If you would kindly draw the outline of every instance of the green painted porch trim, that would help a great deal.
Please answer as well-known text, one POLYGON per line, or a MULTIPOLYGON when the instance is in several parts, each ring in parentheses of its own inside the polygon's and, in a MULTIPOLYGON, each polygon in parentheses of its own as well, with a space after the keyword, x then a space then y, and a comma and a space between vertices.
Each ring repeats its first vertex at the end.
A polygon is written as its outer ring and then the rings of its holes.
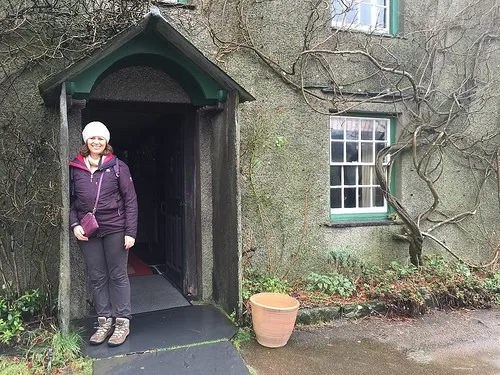
POLYGON ((397 34, 399 31, 399 0, 391 0, 389 12, 389 18, 390 22, 389 26, 389 34, 393 36, 397 34))
MULTIPOLYGON (((392 206, 388 205, 387 212, 375 213, 334 214, 330 213, 329 216, 331 223, 346 222, 357 222, 355 221, 363 222, 372 221, 374 222, 387 221, 390 215, 396 212, 392 206)), ((396 140, 396 131, 397 119, 395 115, 391 114, 358 112, 350 112, 344 116, 358 117, 379 118, 388 118, 390 126, 390 144, 394 144, 396 140)), ((395 173, 392 173, 389 185, 390 190, 393 194, 396 190, 396 178, 395 173)), ((330 161, 330 154, 328 159, 330 161)))
POLYGON ((182 86, 189 96, 193 105, 202 105, 213 104, 219 101, 224 101, 226 97, 225 90, 215 81, 203 72, 174 46, 161 40, 153 34, 147 33, 136 37, 88 68, 79 73, 68 81, 68 93, 78 99, 88 99, 91 91, 96 82, 114 71, 128 61, 154 66, 160 66, 174 79, 182 86))

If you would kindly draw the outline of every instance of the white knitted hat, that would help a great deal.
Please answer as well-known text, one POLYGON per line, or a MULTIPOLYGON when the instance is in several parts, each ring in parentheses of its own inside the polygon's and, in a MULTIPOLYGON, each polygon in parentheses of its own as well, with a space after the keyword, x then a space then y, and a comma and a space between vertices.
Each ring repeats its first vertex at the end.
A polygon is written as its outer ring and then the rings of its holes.
POLYGON ((87 124, 82 132, 83 140, 86 143, 89 138, 98 136, 103 138, 107 141, 105 142, 109 143, 110 137, 110 133, 106 126, 101 122, 97 121, 94 121, 87 124))

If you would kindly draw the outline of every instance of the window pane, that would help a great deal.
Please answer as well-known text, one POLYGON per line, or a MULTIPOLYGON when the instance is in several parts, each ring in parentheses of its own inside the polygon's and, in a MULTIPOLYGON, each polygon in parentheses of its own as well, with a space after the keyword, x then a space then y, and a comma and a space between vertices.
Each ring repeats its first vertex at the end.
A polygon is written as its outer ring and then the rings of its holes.
POLYGON ((342 142, 331 142, 331 161, 334 162, 344 162, 344 153, 343 149, 344 147, 344 143, 342 142))
POLYGON ((344 207, 347 208, 355 208, 356 206, 356 188, 347 188, 345 189, 344 190, 344 207))
POLYGON ((345 119, 332 117, 330 121, 331 138, 334 139, 344 139, 344 137, 345 119))
POLYGON ((346 142, 346 162, 357 162, 358 160, 358 143, 356 142, 346 142))
POLYGON ((386 9, 384 8, 376 8, 377 13, 377 26, 380 27, 386 27, 386 9))
POLYGON ((357 15, 357 6, 354 0, 334 0, 334 17, 337 21, 341 21, 345 26, 348 26, 356 23, 357 15))
POLYGON ((345 18, 344 23, 347 27, 348 26, 352 24, 356 24, 357 22, 356 23, 357 18, 358 10, 356 6, 352 6, 345 14, 345 18))
POLYGON ((358 167, 356 166, 345 166, 344 169, 344 185, 356 185, 356 172, 358 167))
POLYGON ((371 16, 372 6, 370 5, 365 4, 361 3, 359 6, 360 10, 359 15, 360 13, 359 19, 359 23, 363 25, 371 25, 371 16))
POLYGON ((346 140, 358 140, 359 138, 359 126, 360 124, 358 119, 348 119, 345 124, 346 130, 346 140))
POLYGON ((360 188, 359 207, 363 208, 370 207, 371 207, 371 191, 372 189, 368 187, 364 188, 360 188))
POLYGON ((377 142, 376 144, 375 142, 375 155, 377 155, 379 151, 386 147, 385 143, 381 143, 377 142))
POLYGON ((341 202, 341 189, 339 188, 333 188, 331 189, 330 190, 330 202, 331 208, 340 208, 342 207, 341 202))
POLYGON ((333 0, 333 8, 335 12, 340 13, 344 12, 347 9, 349 9, 353 7, 356 0, 333 0))
POLYGON ((376 0, 376 4, 379 6, 386 6, 387 4, 387 0, 376 0))
POLYGON ((373 132, 371 131, 362 131, 361 134, 361 139, 364 140, 373 140, 373 132))
POLYGON ((361 139, 364 140, 372 140, 373 138, 373 121, 369 120, 364 120, 361 125, 361 139))
POLYGON ((373 189, 374 196, 373 198, 374 206, 377 207, 383 207, 384 205, 384 197, 382 191, 380 187, 377 187, 373 189))
POLYGON ((333 12, 334 16, 342 13, 343 9, 343 1, 339 0, 334 0, 333 3, 333 12))
POLYGON ((375 123, 375 139, 378 140, 386 140, 387 134, 387 121, 385 120, 376 120, 375 123))
POLYGON ((361 143, 361 162, 374 163, 373 156, 373 146, 375 146, 371 143, 361 143))
POLYGON ((343 140, 344 138, 344 133, 342 129, 331 129, 331 139, 338 139, 343 140))
POLYGON ((362 166, 360 167, 359 168, 359 184, 362 185, 371 185, 372 180, 371 178, 373 167, 371 166, 362 166))
POLYGON ((342 167, 340 166, 330 166, 330 185, 332 186, 336 186, 341 185, 341 177, 342 167))

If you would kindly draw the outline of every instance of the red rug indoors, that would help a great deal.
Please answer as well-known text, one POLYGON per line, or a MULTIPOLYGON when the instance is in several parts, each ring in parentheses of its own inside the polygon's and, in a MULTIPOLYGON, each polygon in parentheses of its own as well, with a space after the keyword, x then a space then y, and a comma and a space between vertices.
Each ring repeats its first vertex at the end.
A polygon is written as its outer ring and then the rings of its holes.
POLYGON ((127 268, 129 277, 130 276, 141 276, 152 275, 153 273, 147 264, 145 263, 132 252, 129 252, 128 261, 128 266, 127 268))

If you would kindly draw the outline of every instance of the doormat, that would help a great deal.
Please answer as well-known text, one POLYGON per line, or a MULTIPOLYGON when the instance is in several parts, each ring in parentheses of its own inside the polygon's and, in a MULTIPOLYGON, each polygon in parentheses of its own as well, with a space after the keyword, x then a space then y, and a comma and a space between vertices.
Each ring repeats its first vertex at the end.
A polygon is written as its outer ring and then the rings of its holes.
POLYGON ((153 273, 148 265, 139 258, 132 252, 129 252, 127 269, 129 277, 130 276, 143 276, 152 275, 153 273))
MULTIPOLYGON (((110 347, 105 343, 95 346, 87 344, 82 348, 83 354, 92 358, 106 358, 161 349, 172 349, 182 346, 191 346, 204 343, 229 340, 237 333, 237 328, 229 318, 214 306, 206 305, 195 305, 133 315, 130 324, 131 333, 123 344, 117 347, 110 347)), ((82 336, 86 343, 95 331, 96 318, 86 318, 72 322, 72 326, 82 328, 82 336)))
POLYGON ((201 345, 170 350, 116 357, 94 361, 93 366, 93 375, 105 375, 109 374, 118 375, 134 375, 138 374, 145 375, 168 374, 236 374, 241 375, 250 373, 240 355, 233 345, 229 342, 224 342, 210 343, 201 345))

